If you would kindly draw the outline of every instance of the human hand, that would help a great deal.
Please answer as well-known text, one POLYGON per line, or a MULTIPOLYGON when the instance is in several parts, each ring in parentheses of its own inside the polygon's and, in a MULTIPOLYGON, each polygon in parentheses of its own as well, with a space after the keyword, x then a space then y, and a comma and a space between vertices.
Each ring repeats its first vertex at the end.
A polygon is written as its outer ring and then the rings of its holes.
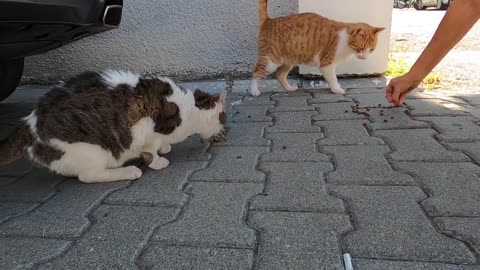
POLYGON ((388 102, 393 103, 397 106, 402 105, 406 98, 409 92, 415 89, 421 83, 421 79, 419 79, 409 73, 405 74, 405 75, 392 79, 387 87, 386 94, 386 98, 388 102))

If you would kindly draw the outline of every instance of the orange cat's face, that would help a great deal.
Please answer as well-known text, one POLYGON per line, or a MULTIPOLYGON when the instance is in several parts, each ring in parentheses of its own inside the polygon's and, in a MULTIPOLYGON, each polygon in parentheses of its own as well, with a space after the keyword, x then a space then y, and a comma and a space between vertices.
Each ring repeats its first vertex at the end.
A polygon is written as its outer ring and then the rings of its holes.
POLYGON ((359 23, 349 29, 349 38, 348 43, 349 47, 353 50, 357 58, 362 59, 367 59, 370 54, 376 49, 378 38, 378 34, 386 28, 374 27, 364 23, 359 23))

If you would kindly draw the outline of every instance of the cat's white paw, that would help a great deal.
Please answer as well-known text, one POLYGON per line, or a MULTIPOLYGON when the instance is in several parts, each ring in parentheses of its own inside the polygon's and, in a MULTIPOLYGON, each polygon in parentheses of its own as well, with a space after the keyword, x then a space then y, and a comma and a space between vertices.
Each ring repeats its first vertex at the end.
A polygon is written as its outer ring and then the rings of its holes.
POLYGON ((142 176, 142 172, 138 167, 134 166, 129 166, 124 168, 125 175, 125 179, 128 180, 134 180, 139 178, 142 176))
POLYGON ((344 89, 339 86, 331 88, 331 91, 336 94, 344 94, 347 92, 344 89))
POLYGON ((251 88, 250 90, 250 94, 253 96, 260 96, 261 94, 261 92, 257 89, 259 88, 251 88))
POLYGON ((250 91, 249 91, 252 96, 257 96, 261 95, 261 93, 259 89, 258 88, 258 82, 254 80, 252 80, 252 82, 250 86, 250 91))
POLYGON ((288 91, 297 91, 298 89, 298 87, 296 86, 289 86, 285 89, 288 91))
POLYGON ((149 165, 150 168, 156 170, 160 170, 166 168, 169 164, 169 160, 163 157, 159 157, 158 159, 154 159, 149 165))
POLYGON ((161 146, 159 152, 162 154, 166 154, 170 152, 171 150, 171 145, 169 144, 164 144, 166 145, 162 145, 162 148, 161 146))

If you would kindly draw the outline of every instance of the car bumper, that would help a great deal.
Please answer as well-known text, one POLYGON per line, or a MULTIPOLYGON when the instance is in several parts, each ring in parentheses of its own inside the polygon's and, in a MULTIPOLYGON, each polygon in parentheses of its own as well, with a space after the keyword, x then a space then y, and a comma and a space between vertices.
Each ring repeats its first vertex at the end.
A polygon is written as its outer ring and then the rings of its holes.
POLYGON ((29 0, 0 0, 0 59, 6 59, 17 58, 45 52, 90 35, 109 30, 118 27, 120 23, 122 14, 123 0, 43 0, 39 1, 29 0))

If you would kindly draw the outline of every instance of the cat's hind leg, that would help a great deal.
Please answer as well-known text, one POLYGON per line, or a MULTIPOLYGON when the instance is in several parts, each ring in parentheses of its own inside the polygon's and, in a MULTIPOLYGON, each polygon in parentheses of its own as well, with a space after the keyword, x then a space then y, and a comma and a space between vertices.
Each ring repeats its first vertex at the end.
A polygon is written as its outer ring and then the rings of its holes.
POLYGON ((142 175, 142 171, 138 167, 134 166, 123 167, 110 169, 96 170, 86 170, 81 172, 78 177, 81 182, 88 183, 93 183, 110 182, 124 180, 134 180, 140 178, 142 175))
POLYGON ((263 78, 276 71, 280 64, 277 64, 272 61, 267 57, 260 57, 258 61, 257 62, 250 87, 250 92, 252 96, 259 96, 261 93, 259 89, 258 88, 259 81, 263 78))
POLYGON ((342 89, 338 82, 335 69, 336 69, 336 65, 332 64, 324 67, 320 67, 320 69, 332 92, 336 94, 344 94, 347 92, 343 89, 342 89))
POLYGON ((294 65, 286 64, 282 64, 277 70, 277 78, 282 87, 288 91, 295 91, 299 88, 296 86, 291 86, 288 81, 288 75, 291 70, 292 70, 293 66, 294 65))

